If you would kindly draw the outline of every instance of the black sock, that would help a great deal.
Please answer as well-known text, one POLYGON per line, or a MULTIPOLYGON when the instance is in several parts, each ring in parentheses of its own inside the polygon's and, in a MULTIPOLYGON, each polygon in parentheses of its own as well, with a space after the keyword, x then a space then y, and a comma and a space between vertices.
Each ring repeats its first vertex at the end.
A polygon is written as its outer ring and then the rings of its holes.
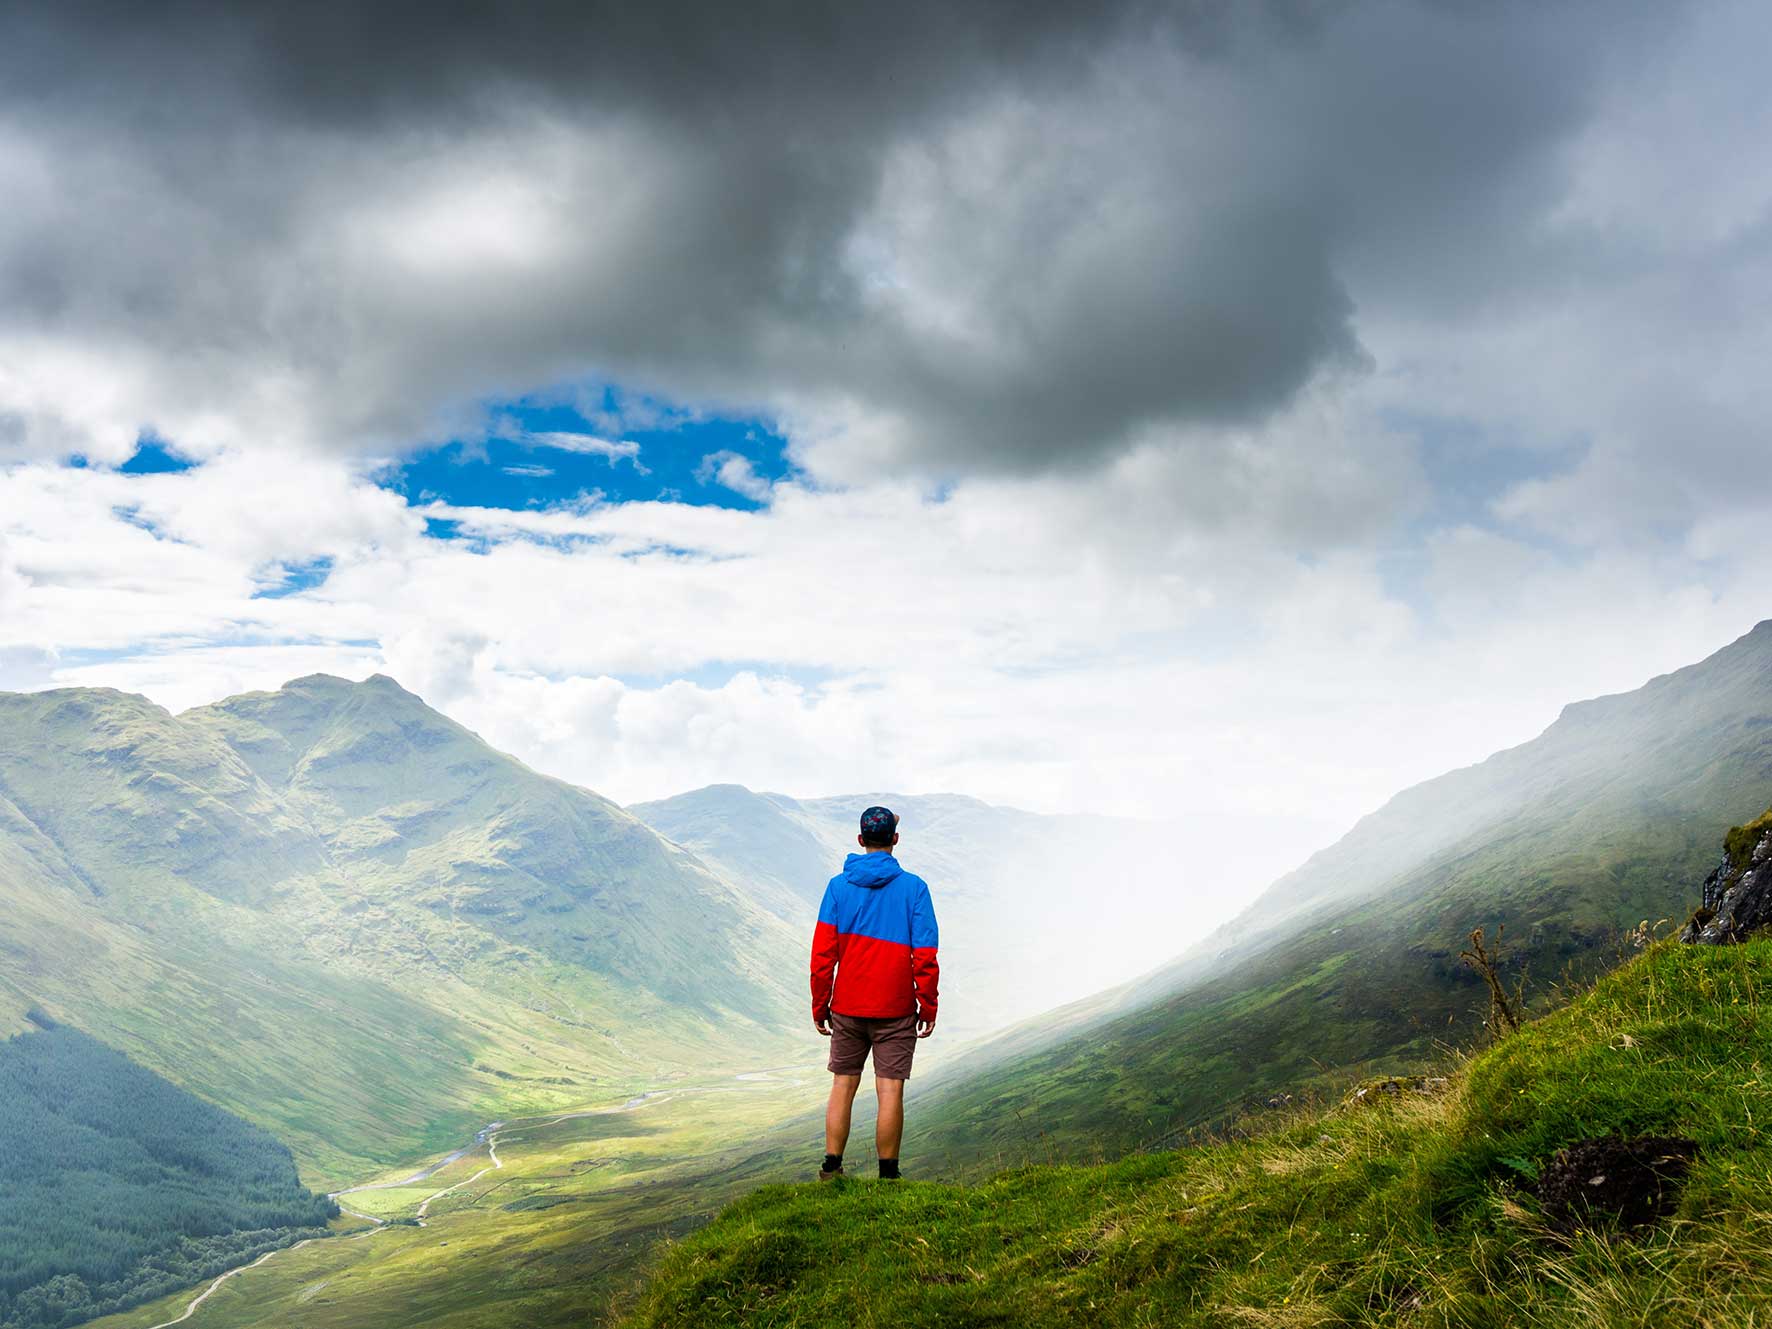
POLYGON ((839 1170, 842 1164, 842 1154, 825 1154, 822 1171, 831 1172, 839 1170))
POLYGON ((880 1179, 900 1179, 899 1162, 896 1158, 889 1159, 881 1157, 878 1161, 880 1179))

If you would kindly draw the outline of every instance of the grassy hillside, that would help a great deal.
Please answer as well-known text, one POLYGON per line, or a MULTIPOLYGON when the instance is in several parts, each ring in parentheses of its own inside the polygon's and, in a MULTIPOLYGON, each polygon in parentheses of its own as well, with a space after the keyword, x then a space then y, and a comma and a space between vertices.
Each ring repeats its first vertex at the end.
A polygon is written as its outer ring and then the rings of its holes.
POLYGON ((23 1030, 25 1012, 39 1003, 181 1085, 243 1113, 295 1148, 311 1183, 353 1178, 387 1160, 430 1152, 458 1140, 486 1119, 481 1105, 502 1083, 482 1067, 492 1039, 397 987, 328 969, 291 946, 271 947, 249 931, 259 920, 247 911, 213 910, 214 920, 194 925, 133 921, 113 910, 71 873, 50 873, 26 852, 19 838, 0 839, 0 1034, 23 1030))
POLYGON ((0 1042, 0 1302, 0 1325, 8 1329, 57 1329, 157 1296, 301 1237, 322 1234, 337 1210, 330 1201, 301 1187, 290 1150, 261 1130, 189 1094, 75 1030, 52 1026, 0 1042))
POLYGON ((980 1054, 981 1070, 926 1092, 913 1115, 905 1155, 939 1159, 948 1170, 976 1171, 1008 1158, 1109 1156, 1219 1121, 1275 1094, 1417 1063, 1476 1032, 1484 1007, 1482 989, 1456 958, 1472 925, 1505 926, 1510 981, 1524 971, 1540 1002, 1616 960, 1619 935, 1644 919, 1685 917, 1728 826, 1765 804, 1772 787, 1772 622, 1709 658, 1630 693, 1571 705, 1542 737, 1399 795, 1342 841, 1282 880, 1232 924, 1176 962, 1080 1012, 1054 1012, 980 1054))
POLYGON ((1104 1166, 1028 1166, 974 1186, 856 1181, 769 1187, 728 1208, 714 1224, 668 1251, 624 1323, 629 1326, 761 1325, 1227 1325, 1308 1326, 1349 1323, 1481 1326, 1750 1325, 1772 1317, 1772 1142, 1763 1125, 1772 1046, 1772 939, 1730 949, 1659 944, 1566 1007, 1456 1068, 1443 1084, 1374 1093, 1321 1114, 1291 1116, 1251 1139, 1133 1157, 1104 1166), (1606 1216, 1579 1211, 1568 1229, 1532 1190, 1558 1150, 1592 1136, 1681 1136, 1697 1144, 1696 1160, 1668 1218, 1632 1240, 1617 1235, 1606 1216))
POLYGON ((792 1055, 803 939, 689 855, 604 799, 528 770, 382 677, 360 684, 319 676, 176 716, 138 697, 91 688, 0 695, 0 1000, 0 1031, 17 1027, 23 1009, 37 1003, 181 1084, 266 1126, 291 1144, 315 1181, 343 1181, 454 1142, 491 1117, 591 1099, 711 1064, 747 1069, 792 1055))

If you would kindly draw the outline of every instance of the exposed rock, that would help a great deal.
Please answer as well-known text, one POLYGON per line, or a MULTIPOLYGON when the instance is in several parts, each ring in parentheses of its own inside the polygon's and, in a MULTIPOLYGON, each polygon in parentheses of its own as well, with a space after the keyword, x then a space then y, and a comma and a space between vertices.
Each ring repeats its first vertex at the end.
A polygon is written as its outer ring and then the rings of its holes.
POLYGON ((1349 1094, 1344 1101, 1349 1104, 1363 1104, 1401 1097, 1406 1093, 1434 1095, 1445 1090, 1447 1083, 1446 1077, 1414 1076, 1387 1076, 1361 1085, 1349 1094))
POLYGON ((1713 945, 1737 943, 1772 925, 1772 827, 1761 831, 1759 822, 1731 831, 1732 849, 1704 881, 1701 904, 1679 936, 1682 942, 1713 945), (1743 829, 1759 832, 1743 844, 1735 838, 1743 829))
POLYGON ((1536 1189, 1546 1217, 1552 1224, 1566 1231, 1600 1222, 1615 1223, 1627 1229, 1643 1227, 1670 1213, 1696 1150, 1695 1143, 1684 1138, 1645 1136, 1632 1139, 1605 1137, 1583 1141, 1559 1151, 1542 1169, 1536 1189))

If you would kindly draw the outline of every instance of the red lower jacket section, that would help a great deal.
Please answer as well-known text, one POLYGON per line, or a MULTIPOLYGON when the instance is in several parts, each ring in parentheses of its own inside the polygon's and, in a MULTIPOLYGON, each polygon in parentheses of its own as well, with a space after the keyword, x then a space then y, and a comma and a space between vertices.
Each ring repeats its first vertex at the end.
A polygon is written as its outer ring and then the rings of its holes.
POLYGON ((936 1017, 938 1002, 939 967, 936 947, 917 947, 912 949, 913 976, 920 1016, 923 1020, 933 1023, 936 1017))
POLYGON ((821 1020, 828 1011, 859 1018, 890 1018, 916 1014, 926 1020, 934 1020, 937 1002, 938 967, 935 948, 918 948, 859 935, 840 935, 832 924, 821 922, 816 925, 812 954, 811 984, 813 1017, 821 1020))

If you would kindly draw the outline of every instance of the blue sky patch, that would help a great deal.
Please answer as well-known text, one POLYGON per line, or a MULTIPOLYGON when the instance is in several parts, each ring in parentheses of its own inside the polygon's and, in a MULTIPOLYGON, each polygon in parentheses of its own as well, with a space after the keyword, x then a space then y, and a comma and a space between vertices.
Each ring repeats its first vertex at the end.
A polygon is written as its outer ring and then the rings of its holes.
POLYGON ((1461 418, 1393 410, 1381 413, 1381 420, 1389 428, 1416 441, 1420 461, 1432 495, 1432 508, 1423 518, 1429 527, 1463 524, 1497 527, 1492 505, 1521 483, 1565 473, 1577 464, 1588 448, 1586 440, 1526 441, 1485 423, 1461 418))
POLYGON ((332 571, 334 561, 329 555, 302 562, 279 565, 264 577, 265 584, 253 592, 252 598, 283 598, 322 585, 332 571))
MULTIPOLYGON (((455 440, 415 453, 379 477, 379 482, 416 505, 438 500, 455 506, 534 511, 594 499, 614 502, 662 500, 756 511, 767 502, 769 486, 790 472, 785 440, 768 422, 755 418, 696 415, 662 403, 624 396, 614 388, 564 401, 531 397, 492 405, 492 435, 484 440, 455 440)), ((433 520, 426 529, 433 538, 457 538, 455 523, 433 520)))
POLYGON ((164 441, 151 434, 144 434, 138 441, 136 451, 130 459, 117 468, 120 473, 133 475, 175 473, 194 469, 197 463, 177 455, 164 441))

